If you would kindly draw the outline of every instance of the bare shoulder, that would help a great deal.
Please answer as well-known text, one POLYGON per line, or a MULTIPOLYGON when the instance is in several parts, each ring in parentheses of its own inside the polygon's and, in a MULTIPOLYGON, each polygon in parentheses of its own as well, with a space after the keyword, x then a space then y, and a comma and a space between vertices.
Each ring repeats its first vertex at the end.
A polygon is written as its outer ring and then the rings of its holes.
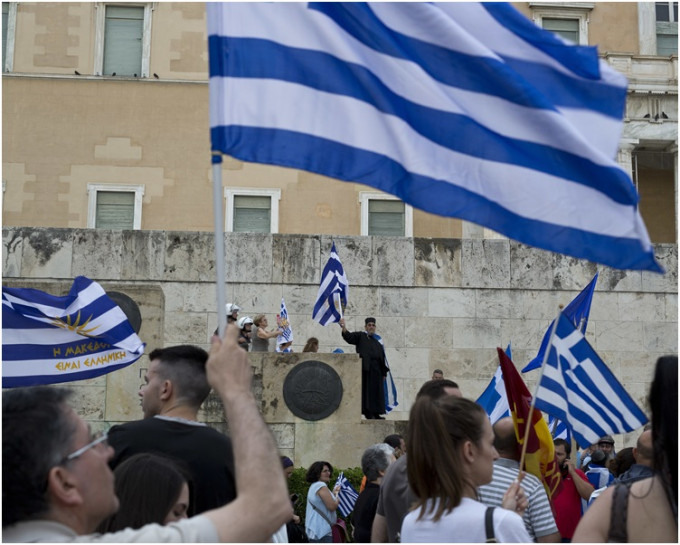
POLYGON ((633 483, 629 498, 629 516, 628 521, 629 541, 648 542, 677 542, 677 525, 661 481, 657 476, 633 483))

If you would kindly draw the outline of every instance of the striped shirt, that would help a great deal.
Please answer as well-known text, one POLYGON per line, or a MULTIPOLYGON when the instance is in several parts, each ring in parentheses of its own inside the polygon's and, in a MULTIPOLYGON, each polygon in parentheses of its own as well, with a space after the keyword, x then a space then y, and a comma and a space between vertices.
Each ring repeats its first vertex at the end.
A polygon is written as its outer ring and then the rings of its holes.
MULTIPOLYGON (((521 484, 527 497, 528 505, 523 518, 525 526, 530 536, 534 539, 554 533, 558 531, 546 492, 544 487, 538 478, 526 473, 521 484)), ((488 506, 501 506, 504 494, 519 474, 519 465, 517 461, 504 458, 500 458, 494 462, 493 477, 489 484, 479 487, 478 492, 480 501, 488 506)))

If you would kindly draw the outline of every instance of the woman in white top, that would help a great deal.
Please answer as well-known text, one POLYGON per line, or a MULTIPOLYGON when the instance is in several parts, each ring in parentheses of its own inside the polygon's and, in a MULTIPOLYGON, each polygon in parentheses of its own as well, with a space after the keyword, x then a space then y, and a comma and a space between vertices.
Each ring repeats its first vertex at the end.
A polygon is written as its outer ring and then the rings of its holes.
POLYGON ((336 511, 339 505, 339 498, 340 486, 336 486, 331 493, 328 486, 333 469, 329 463, 324 461, 317 461, 312 464, 307 472, 306 479, 311 485, 308 491, 305 521, 306 532, 310 543, 332 543, 332 530, 331 525, 335 523, 337 519, 336 511))
MULTIPOLYGON (((404 519, 401 534, 401 542, 485 542, 487 538, 485 527, 486 506, 477 500, 477 488, 492 481, 493 461, 499 457, 494 445, 494 434, 487 415, 479 405, 467 399, 449 396, 434 400, 422 395, 414 404, 409 419, 407 451, 408 459, 407 471, 409 483, 417 499, 415 507, 404 519)), ((518 483, 514 483, 506 493, 502 507, 493 510, 493 529, 497 542, 532 542, 521 518, 528 502, 518 483)))

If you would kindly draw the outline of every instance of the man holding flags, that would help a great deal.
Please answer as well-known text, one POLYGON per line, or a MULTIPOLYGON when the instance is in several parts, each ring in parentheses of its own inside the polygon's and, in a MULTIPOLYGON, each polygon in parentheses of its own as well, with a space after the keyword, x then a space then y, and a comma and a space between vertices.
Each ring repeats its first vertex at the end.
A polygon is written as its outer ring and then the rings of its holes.
POLYGON ((384 419, 382 415, 386 413, 384 387, 384 380, 389 369, 386 365, 384 347, 375 337, 376 319, 368 316, 365 320, 365 331, 350 332, 346 329, 344 317, 338 322, 342 329, 342 337, 348 343, 356 346, 356 352, 360 355, 362 362, 362 413, 368 419, 384 419))

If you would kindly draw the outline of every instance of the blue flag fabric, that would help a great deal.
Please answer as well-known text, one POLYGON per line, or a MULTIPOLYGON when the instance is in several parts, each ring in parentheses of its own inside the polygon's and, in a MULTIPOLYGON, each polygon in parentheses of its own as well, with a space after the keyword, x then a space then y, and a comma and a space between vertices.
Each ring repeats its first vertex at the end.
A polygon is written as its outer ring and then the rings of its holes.
POLYGON ((7 388, 58 383, 93 378, 116 370, 131 364, 143 354, 145 346, 133 329, 124 313, 106 293, 99 284, 80 275, 75 279, 68 296, 54 296, 38 290, 25 288, 2 288, 2 387, 7 388))
POLYGON ((554 417, 549 415, 548 422, 548 426, 551 432, 553 439, 562 438, 571 444, 571 432, 568 425, 564 422, 554 417))
MULTIPOLYGON (((281 304, 281 308, 280 313, 277 317, 277 325, 281 330, 276 341, 277 345, 276 352, 282 352, 280 345, 293 341, 293 334, 289 319, 287 310, 284 299, 282 297, 281 304)), ((291 352, 292 350, 286 348, 285 352, 291 352)))
POLYGON ((347 306, 348 294, 348 281, 336 250, 334 242, 333 243, 328 261, 322 272, 320 285, 314 307, 312 316, 314 320, 324 326, 333 323, 337 323, 343 315, 343 309, 347 306))
POLYGON ((211 138, 214 162, 220 162, 219 152, 247 161, 291 167, 377 188, 427 212, 474 222, 530 245, 619 268, 661 271, 637 207, 639 198, 629 175, 615 162, 626 98, 627 79, 598 58, 596 48, 569 44, 526 19, 508 3, 335 2, 271 3, 207 3, 211 138))
MULTIPOLYGON (((596 273, 591 282, 563 309, 562 314, 568 318, 576 328, 585 334, 592 300, 599 273, 596 273)), ((544 335, 537 356, 533 359, 522 369, 522 374, 541 367, 549 343, 550 335, 555 320, 553 320, 544 335)))
MULTIPOLYGON (((483 407, 488 415, 492 425, 502 418, 510 416, 510 410, 504 380, 503 382, 502 369, 499 365, 488 386, 476 401, 476 403, 483 407)), ((511 358, 511 345, 509 344, 505 351, 508 357, 511 358)))
POLYGON ((344 476, 345 475, 341 472, 337 478, 336 485, 340 484, 339 505, 338 509, 342 517, 347 517, 353 510, 359 494, 344 476))
POLYGON ((536 395, 536 408, 568 423, 579 446, 586 448, 605 435, 624 433, 637 429, 649 420, 606 365, 588 343, 583 334, 565 316, 560 315, 550 348, 552 357, 546 362, 536 395))
POLYGON ((374 338, 379 341, 383 348, 385 363, 388 369, 388 371, 383 383, 386 413, 390 412, 399 405, 397 397, 397 391, 387 358, 383 341, 380 335, 374 333, 374 338))

